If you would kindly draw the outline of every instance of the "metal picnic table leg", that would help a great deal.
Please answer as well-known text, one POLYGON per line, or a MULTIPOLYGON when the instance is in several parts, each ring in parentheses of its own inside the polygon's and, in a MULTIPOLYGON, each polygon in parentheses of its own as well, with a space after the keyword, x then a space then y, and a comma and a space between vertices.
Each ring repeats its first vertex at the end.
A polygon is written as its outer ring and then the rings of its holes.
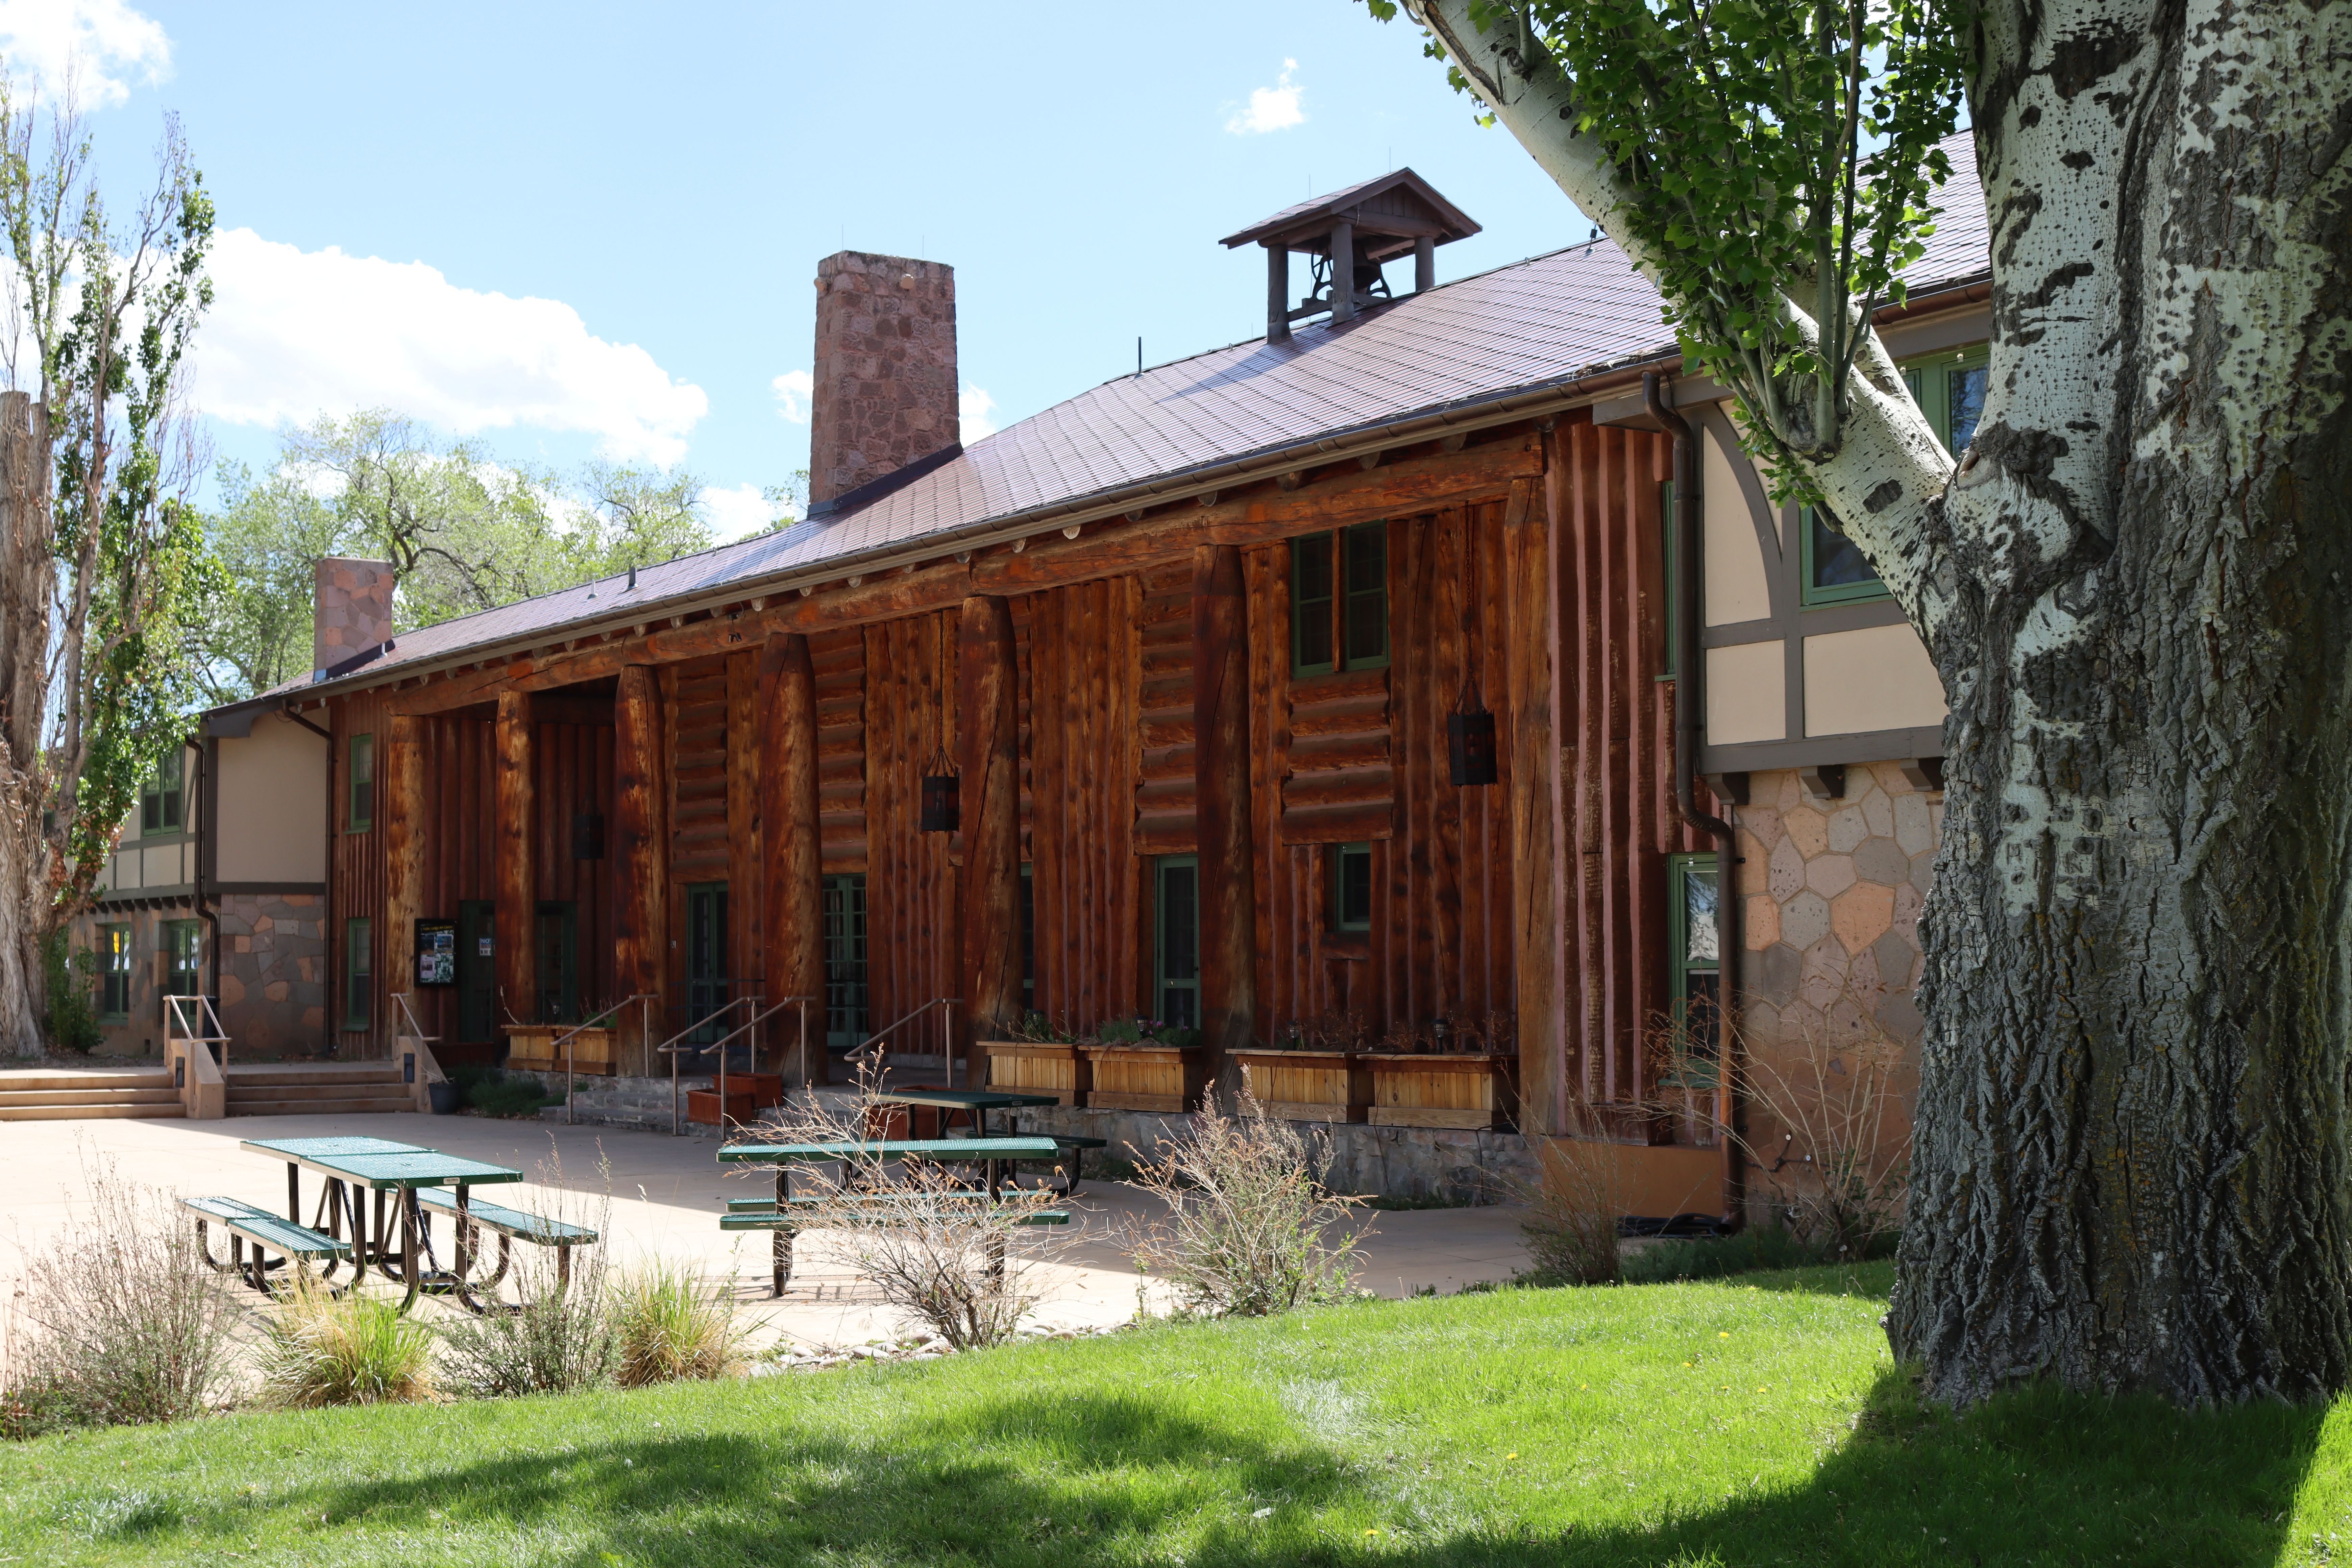
POLYGON ((412 1310, 418 1297, 422 1278, 416 1202, 414 1188, 395 1188, 392 1195, 398 1211, 402 1235, 403 1276, 407 1289, 396 1312, 404 1316, 412 1310))
POLYGON ((301 1223, 299 1192, 299 1166, 298 1163, 287 1161, 288 1217, 289 1222, 298 1226, 301 1223))

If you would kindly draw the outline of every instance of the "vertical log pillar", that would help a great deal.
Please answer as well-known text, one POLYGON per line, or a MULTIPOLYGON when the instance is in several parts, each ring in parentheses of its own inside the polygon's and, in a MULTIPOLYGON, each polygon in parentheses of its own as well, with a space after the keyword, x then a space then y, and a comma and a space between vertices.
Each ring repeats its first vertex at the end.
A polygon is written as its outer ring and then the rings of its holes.
MULTIPOLYGON (((761 975, 762 908, 761 896, 761 836, 759 787, 760 742, 758 737, 759 653, 748 648, 730 654, 726 660, 726 766, 728 847, 726 973, 730 979, 728 1000, 764 995, 761 975)), ((764 1026, 740 1042, 765 1052, 771 1063, 778 1058, 773 1028, 764 1026)), ((729 1026, 738 1026, 760 1008, 738 1008, 729 1026)))
POLYGON ((495 908, 494 961, 498 978, 497 1025, 538 1021, 535 930, 536 901, 534 718, 530 693, 509 689, 499 692, 496 725, 496 762, 493 879, 495 908))
POLYGON ((1336 326, 1353 320, 1356 314, 1354 282, 1354 233, 1351 222, 1340 222, 1331 229, 1328 243, 1331 264, 1331 323, 1336 326))
POLYGON ((1015 1018, 1020 1012, 1019 801, 1020 792, 1015 643, 1009 603, 1002 597, 971 596, 962 602, 959 632, 959 762, 964 853, 961 1019, 965 1026, 966 1086, 983 1083, 987 1068, 973 1042, 990 1032, 985 1026, 1015 1018))
MULTIPOLYGON (((1557 845, 1559 806, 1554 652, 1557 645, 1555 571, 1552 546, 1557 485, 1549 485, 1540 505, 1534 480, 1520 479, 1511 485, 1504 522, 1504 566, 1508 626, 1507 664, 1516 1019, 1528 1135, 1568 1133, 1563 1050, 1564 949, 1560 925, 1563 891, 1557 845)), ((1548 469, 1557 472, 1558 457, 1548 436, 1548 469)))
MULTIPOLYGON (((407 1017, 391 999, 393 993, 415 991, 415 931, 423 911, 425 871, 425 771, 422 741, 425 721, 414 715, 395 714, 389 721, 386 753, 380 774, 384 782, 384 842, 386 857, 385 933, 379 949, 384 959, 380 988, 384 997, 380 1036, 391 1046, 392 1059, 398 1060, 397 1038, 407 1031, 407 1017)), ((408 1001, 422 1021, 422 998, 412 994, 408 1001)))
POLYGON ((1292 335, 1288 312, 1290 308, 1288 247, 1277 239, 1265 242, 1268 263, 1267 293, 1267 339, 1270 343, 1288 341, 1292 335))
POLYGON ((1250 1045, 1255 1014, 1255 895, 1252 850, 1246 593, 1240 551, 1230 545, 1202 545, 1195 548, 1192 597, 1192 668, 1197 805, 1202 1027, 1212 1081, 1223 1072, 1228 1053, 1250 1045))
POLYGON ((670 1033, 667 1000, 670 970, 667 912, 668 874, 666 770, 657 670, 649 665, 629 665, 620 671, 615 700, 614 784, 615 808, 615 980, 618 995, 650 994, 653 1002, 628 1004, 615 1019, 625 1062, 644 1074, 666 1073, 668 1064, 653 1060, 648 1052, 670 1033))
MULTIPOLYGON (((763 832, 763 973, 770 1005, 790 996, 816 996, 808 1008, 807 1079, 823 1084, 828 1078, 823 994, 822 858, 816 697, 812 655, 804 634, 771 635, 761 656, 761 795, 763 832)), ((801 1080, 799 1007, 776 1016, 772 1032, 784 1056, 783 1070, 793 1082, 801 1080)))

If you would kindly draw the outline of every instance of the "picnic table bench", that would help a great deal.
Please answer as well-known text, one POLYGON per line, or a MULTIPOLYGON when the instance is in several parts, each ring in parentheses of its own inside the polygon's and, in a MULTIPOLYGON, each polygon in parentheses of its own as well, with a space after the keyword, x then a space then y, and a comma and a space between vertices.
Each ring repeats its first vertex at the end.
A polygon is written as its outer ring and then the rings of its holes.
MULTIPOLYGON (((790 1173, 798 1165, 835 1163, 843 1167, 839 1186, 848 1185, 848 1166, 861 1161, 921 1160, 940 1163, 980 1162, 984 1167, 983 1186, 970 1194, 971 1201, 1001 1202, 1003 1165, 1015 1160, 1050 1158, 1056 1152, 1051 1138, 1024 1138, 924 1140, 873 1140, 817 1143, 771 1144, 743 1143, 720 1147, 716 1157, 722 1163, 770 1164, 775 1166, 775 1192, 757 1208, 730 1200, 728 1214, 721 1215, 721 1229, 769 1229, 772 1232, 772 1279, 775 1296, 783 1295, 791 1270, 794 1213, 815 1206, 823 1198, 795 1199, 790 1190, 790 1173)), ((857 1197, 904 1202, 904 1195, 884 1192, 857 1197)))
POLYGON ((467 1281, 461 1268, 458 1294, 468 1307, 479 1312, 488 1310, 472 1300, 472 1291, 494 1291, 509 1268, 511 1241, 519 1239, 533 1245, 554 1247, 557 1253, 557 1289, 568 1287, 571 1248, 597 1241, 598 1232, 574 1224, 478 1200, 467 1201, 464 1194, 454 1194, 436 1189, 425 1189, 415 1194, 427 1229, 425 1238, 429 1248, 429 1222, 435 1215, 447 1215, 457 1225, 461 1258, 476 1257, 469 1228, 488 1230, 499 1237, 499 1261, 495 1271, 484 1280, 467 1281))
MULTIPOLYGON (((941 1131, 948 1118, 958 1113, 967 1117, 976 1137, 990 1137, 987 1122, 989 1111, 1059 1106, 1062 1099, 1056 1095, 994 1089, 955 1089, 940 1086, 915 1085, 879 1093, 875 1097, 879 1105, 929 1108, 940 1112, 941 1131)), ((1057 1156, 1070 1156, 1066 1172, 1057 1190, 1067 1195, 1076 1193, 1084 1151, 1108 1147, 1107 1139, 1048 1132, 1030 1135, 1052 1138, 1057 1156)), ((887 1129, 869 1125, 869 1136, 885 1136, 887 1129)), ((1007 1127, 1003 1136, 1021 1136, 1016 1128, 1007 1127)))
POLYGON ((231 1196, 183 1197, 182 1205, 194 1212, 199 1252, 205 1264, 218 1273, 236 1272, 257 1290, 266 1289, 266 1272, 290 1260, 340 1259, 352 1252, 352 1246, 231 1196), (231 1261, 222 1263, 211 1257, 205 1229, 216 1222, 230 1235, 231 1261), (265 1247, 281 1254, 278 1263, 265 1261, 265 1247), (250 1263, 245 1250, 251 1247, 250 1263))

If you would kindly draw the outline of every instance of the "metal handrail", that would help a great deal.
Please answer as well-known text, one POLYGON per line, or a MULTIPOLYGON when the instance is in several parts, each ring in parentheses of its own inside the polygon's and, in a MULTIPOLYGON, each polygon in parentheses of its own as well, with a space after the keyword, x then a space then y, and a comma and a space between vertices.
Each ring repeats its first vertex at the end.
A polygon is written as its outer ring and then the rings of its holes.
POLYGON ((393 1000, 398 1003, 411 1027, 412 1037, 425 1043, 437 1043, 441 1037, 424 1036, 421 1024, 415 1016, 413 1010, 407 1003, 412 992, 389 993, 393 1000))
MULTIPOLYGON (((877 1045, 903 1026, 918 1017, 933 1006, 959 1005, 963 999, 959 997, 938 997, 929 1001, 872 1035, 850 1054, 859 1054, 877 1045)), ((954 1067, 951 1029, 943 1055, 948 1064, 948 1077, 952 1086, 954 1067)))
MULTIPOLYGON (((687 1052, 720 1051, 718 1083, 722 1094, 727 1072, 725 1051, 733 1039, 753 1028, 787 1006, 803 1004, 801 1038, 803 1076, 806 1080, 806 1003, 820 999, 812 994, 786 997, 759 1012, 717 1041, 698 1046, 680 1045, 686 1035, 709 1026, 712 1018, 725 1015, 740 1002, 756 1005, 765 999, 761 995, 735 998, 655 1050, 672 1055, 673 1111, 673 1136, 682 1135, 679 1097, 679 1058, 687 1052)), ((752 1060, 756 1068, 756 1047, 752 1060)))
POLYGON ((659 1000, 655 994, 635 994, 615 1003, 550 1042, 550 1053, 551 1058, 554 1046, 565 1046, 566 1086, 565 1108, 567 1124, 576 1124, 576 1108, 575 1104, 576 1075, 573 1056, 568 1046, 575 1037, 608 1018, 631 1003, 659 1000))
POLYGON ((166 1055, 170 1042, 176 1038, 190 1043, 218 1044, 222 1048, 217 1059, 219 1066, 226 1067, 226 1047, 231 1041, 218 1017, 210 997, 200 994, 167 994, 163 998, 166 1006, 166 1055), (209 1025, 217 1034, 208 1036, 187 1033, 190 1026, 179 1005, 187 1002, 198 1002, 209 1025), (172 1032, 175 1023, 181 1031, 176 1035, 172 1032))

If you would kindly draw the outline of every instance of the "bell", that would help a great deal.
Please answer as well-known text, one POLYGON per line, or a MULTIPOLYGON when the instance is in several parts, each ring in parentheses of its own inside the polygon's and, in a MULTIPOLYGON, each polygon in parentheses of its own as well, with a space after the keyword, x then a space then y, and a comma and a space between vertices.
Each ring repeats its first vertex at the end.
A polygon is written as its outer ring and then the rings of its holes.
POLYGON ((953 774, 929 774, 921 780, 919 830, 923 832, 952 833, 958 830, 960 824, 959 801, 959 778, 953 774))
POLYGON ((1498 782, 1495 718, 1489 710, 1454 713, 1448 717, 1449 758, 1452 784, 1463 787, 1493 785, 1498 782))

